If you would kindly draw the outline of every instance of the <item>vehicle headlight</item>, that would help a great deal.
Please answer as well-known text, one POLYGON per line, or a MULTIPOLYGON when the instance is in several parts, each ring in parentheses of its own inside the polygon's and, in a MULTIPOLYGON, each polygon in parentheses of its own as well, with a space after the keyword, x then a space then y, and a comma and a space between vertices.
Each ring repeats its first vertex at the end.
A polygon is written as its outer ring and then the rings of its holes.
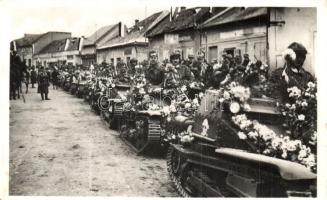
POLYGON ((234 102, 230 104, 230 111, 235 114, 239 112, 240 111, 240 107, 239 103, 235 102, 234 102))

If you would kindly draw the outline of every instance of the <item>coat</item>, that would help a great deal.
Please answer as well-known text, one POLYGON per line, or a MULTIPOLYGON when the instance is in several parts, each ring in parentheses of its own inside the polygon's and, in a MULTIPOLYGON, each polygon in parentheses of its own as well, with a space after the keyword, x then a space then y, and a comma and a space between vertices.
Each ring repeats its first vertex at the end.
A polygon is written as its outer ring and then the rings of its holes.
POLYGON ((39 72, 38 77, 38 88, 39 86, 38 90, 41 92, 39 93, 48 93, 49 81, 49 77, 47 73, 45 72, 39 72))

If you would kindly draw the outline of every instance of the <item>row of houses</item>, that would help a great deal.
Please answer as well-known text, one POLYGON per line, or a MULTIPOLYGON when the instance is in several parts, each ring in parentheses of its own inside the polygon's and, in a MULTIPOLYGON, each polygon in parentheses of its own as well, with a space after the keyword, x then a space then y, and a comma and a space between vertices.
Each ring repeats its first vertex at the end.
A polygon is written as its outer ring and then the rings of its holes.
POLYGON ((314 73, 316 37, 317 28, 316 21, 316 8, 293 8, 231 7, 198 7, 192 8, 178 7, 173 10, 155 13, 140 21, 136 19, 134 25, 128 28, 121 22, 98 29, 95 33, 88 37, 72 38, 71 33, 57 32, 50 32, 40 35, 26 34, 23 38, 13 41, 18 53, 25 61, 29 65, 41 64, 47 66, 58 63, 69 64, 79 64, 88 65, 105 62, 115 64, 121 61, 127 62, 134 57, 140 60, 147 59, 149 50, 154 50, 158 52, 159 62, 169 58, 170 53, 176 50, 181 50, 183 58, 187 58, 190 54, 195 55, 199 50, 204 51, 208 62, 219 59, 224 52, 233 56, 247 54, 253 59, 259 59, 267 63, 272 67, 277 67, 283 65, 282 52, 291 43, 295 41, 302 43, 308 50, 307 59, 305 65, 310 72, 314 73))

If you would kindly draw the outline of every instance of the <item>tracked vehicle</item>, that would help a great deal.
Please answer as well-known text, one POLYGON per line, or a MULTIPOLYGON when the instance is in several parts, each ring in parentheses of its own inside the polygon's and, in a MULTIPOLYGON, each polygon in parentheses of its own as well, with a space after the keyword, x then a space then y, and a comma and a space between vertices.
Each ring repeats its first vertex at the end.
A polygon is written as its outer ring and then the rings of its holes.
POLYGON ((123 106, 126 101, 126 97, 130 89, 130 86, 126 84, 118 83, 117 84, 108 84, 108 85, 105 91, 105 94, 99 98, 99 103, 101 111, 100 114, 102 119, 107 123, 108 127, 112 129, 116 129, 120 127, 120 122, 123 115, 123 106))
POLYGON ((133 96, 129 98, 129 102, 125 103, 124 105, 121 123, 120 128, 120 136, 124 142, 134 150, 137 154, 141 154, 151 151, 149 150, 162 151, 162 145, 165 134, 164 128, 166 119, 163 115, 162 108, 165 106, 169 105, 173 95, 172 91, 166 91, 159 86, 152 85, 146 90, 148 91, 146 95, 137 95, 133 94, 133 96))
MULTIPOLYGON (((216 93, 209 90, 206 94, 194 119, 193 125, 188 128, 193 141, 189 143, 172 142, 167 154, 167 164, 169 175, 176 189, 181 196, 186 197, 292 197, 296 196, 303 197, 309 197, 316 196, 316 175, 303 165, 289 161, 267 156, 257 153, 258 148, 245 140, 240 140, 237 134, 238 131, 229 120, 231 113, 227 106, 217 106, 216 93), (203 134, 204 128, 203 124, 206 119, 207 123, 206 135, 203 134)), ((246 113, 249 118, 258 120, 261 123, 266 125, 277 133, 282 133, 281 123, 282 121, 281 117, 274 107, 274 101, 263 99, 252 99, 250 104, 252 109, 246 113)))

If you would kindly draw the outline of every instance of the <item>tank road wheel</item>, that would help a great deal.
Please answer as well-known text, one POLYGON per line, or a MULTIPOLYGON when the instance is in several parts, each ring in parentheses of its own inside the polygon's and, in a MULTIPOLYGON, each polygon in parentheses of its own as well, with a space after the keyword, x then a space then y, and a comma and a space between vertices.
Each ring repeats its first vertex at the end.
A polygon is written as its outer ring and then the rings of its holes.
POLYGON ((186 191, 183 187, 181 183, 181 170, 182 160, 179 152, 175 150, 173 146, 170 146, 167 153, 167 167, 169 174, 171 180, 172 180, 176 190, 182 197, 191 197, 188 191, 186 191))

